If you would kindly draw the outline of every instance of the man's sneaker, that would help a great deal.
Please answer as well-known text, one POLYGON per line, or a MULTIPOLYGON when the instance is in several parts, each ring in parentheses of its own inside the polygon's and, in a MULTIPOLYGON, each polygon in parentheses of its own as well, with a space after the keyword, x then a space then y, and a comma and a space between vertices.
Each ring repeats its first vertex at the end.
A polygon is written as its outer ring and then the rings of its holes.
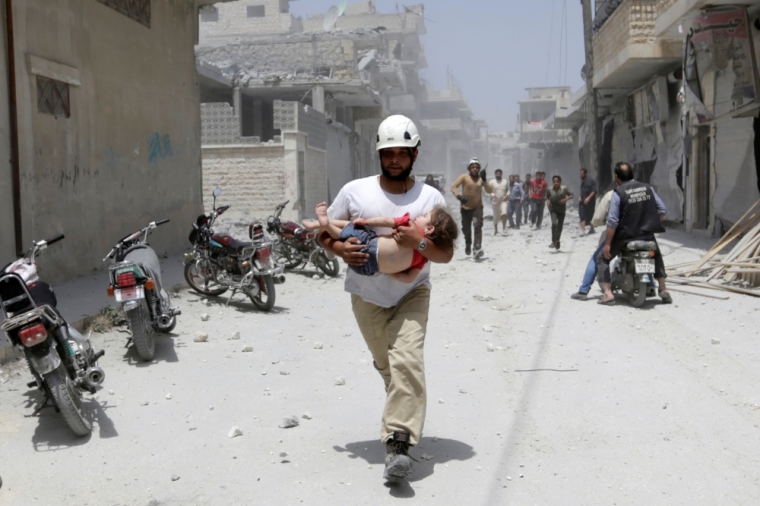
POLYGON ((465 253, 468 257, 471 253, 471 247, 468 245, 466 245, 465 252, 465 253))
POLYGON ((389 480, 398 480, 407 478, 412 475, 413 471, 412 466, 412 457, 408 455, 410 435, 407 431, 399 430, 394 431, 392 439, 386 443, 386 450, 384 479, 389 480))
POLYGON ((673 301, 672 297, 668 291, 660 291, 659 294, 663 303, 666 304, 671 304, 673 301))
POLYGON ((588 299, 588 297, 586 293, 578 292, 571 295, 571 299, 584 301, 588 299))
POLYGON ((481 249, 479 248, 475 250, 474 257, 476 260, 482 258, 484 254, 484 251, 481 249))
POLYGON ((596 230, 593 228, 592 228, 588 231, 588 235, 596 233, 596 230))

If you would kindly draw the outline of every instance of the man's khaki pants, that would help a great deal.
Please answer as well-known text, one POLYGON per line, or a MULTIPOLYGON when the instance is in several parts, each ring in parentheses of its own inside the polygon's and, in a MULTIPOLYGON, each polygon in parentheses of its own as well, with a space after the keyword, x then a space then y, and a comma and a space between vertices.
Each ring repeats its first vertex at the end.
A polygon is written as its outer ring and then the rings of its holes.
POLYGON ((393 430, 404 430, 410 433, 410 443, 416 446, 422 433, 426 411, 426 392, 423 351, 429 310, 430 290, 425 287, 417 287, 404 297, 395 307, 383 308, 367 302, 357 295, 352 295, 352 305, 356 320, 374 360, 374 365, 384 380, 386 389, 386 401, 382 420, 381 439, 384 444, 393 437, 393 430))
POLYGON ((507 204, 506 200, 492 200, 493 219, 495 228, 498 228, 498 225, 502 218, 502 215, 506 217, 507 211, 507 204))

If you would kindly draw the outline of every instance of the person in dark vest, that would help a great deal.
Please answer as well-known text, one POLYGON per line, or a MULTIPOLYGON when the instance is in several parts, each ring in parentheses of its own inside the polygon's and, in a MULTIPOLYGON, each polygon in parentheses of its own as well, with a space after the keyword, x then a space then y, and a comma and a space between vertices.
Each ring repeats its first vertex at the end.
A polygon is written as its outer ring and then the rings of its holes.
MULTIPOLYGON (((618 186, 612 196, 607 222, 606 239, 604 247, 597 257, 598 281, 604 293, 599 303, 605 305, 613 305, 615 300, 611 288, 610 261, 621 252, 627 243, 638 240, 655 241, 655 234, 665 232, 661 222, 665 217, 667 209, 663 202, 651 186, 634 180, 631 165, 622 161, 616 164, 614 172, 618 186)), ((672 298, 666 287, 666 273, 663 259, 658 246, 655 252, 655 276, 659 285, 659 294, 663 302, 667 304, 672 303, 672 298)))

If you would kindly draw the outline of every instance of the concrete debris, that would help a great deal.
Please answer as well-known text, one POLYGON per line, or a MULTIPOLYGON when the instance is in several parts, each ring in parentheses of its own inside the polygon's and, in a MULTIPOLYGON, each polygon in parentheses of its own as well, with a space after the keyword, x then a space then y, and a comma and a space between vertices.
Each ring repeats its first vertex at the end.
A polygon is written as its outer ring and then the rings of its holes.
POLYGON ((284 418, 279 426, 280 428, 284 428, 284 429, 296 427, 300 424, 298 417, 294 415, 292 415, 284 418))
POLYGON ((284 452, 280 452, 279 455, 280 458, 286 458, 288 455, 288 453, 283 451, 284 452))
POLYGON ((201 332, 197 332, 194 341, 198 343, 207 342, 208 338, 208 333, 201 332))
POLYGON ((312 278, 312 279, 317 280, 321 279, 321 278, 318 274, 314 274, 312 278))
POLYGON ((433 443, 435 443, 439 441, 437 437, 433 437, 432 440, 433 443))
POLYGON ((309 411, 305 412, 304 413, 302 416, 303 419, 311 420, 312 418, 312 416, 309 411))
POLYGON ((428 460, 428 461, 433 459, 434 457, 425 453, 420 457, 424 460, 428 460))
POLYGON ((202 314, 201 315, 201 320, 204 321, 204 322, 209 320, 210 319, 210 315, 208 313, 204 313, 202 314))
POLYGON ((290 374, 289 372, 285 371, 280 371, 280 375, 286 376, 290 374))
POLYGON ((439 399, 439 404, 444 404, 445 401, 443 399, 439 399))
POLYGON ((116 393, 112 390, 109 390, 109 395, 113 395, 116 393))
POLYGON ((228 433, 228 438, 233 438, 244 435, 242 431, 239 427, 235 426, 233 427, 232 427, 228 433))
POLYGON ((212 405, 210 405, 209 408, 210 411, 213 411, 214 410, 214 406, 212 405))
POLYGON ((713 338, 712 340, 711 338, 711 344, 716 345, 720 344, 722 342, 718 339, 713 338))
POLYGON ((335 386, 341 386, 345 385, 346 382, 344 377, 337 377, 339 378, 335 378, 334 382, 335 386))
POLYGON ((228 339, 231 340, 240 340, 240 333, 238 332, 236 332, 232 334, 232 336, 228 339))
POLYGON ((462 394, 467 394, 468 392, 464 389, 460 389, 459 393, 460 392, 462 394))
POLYGON ((321 350, 319 349, 323 349, 323 344, 320 342, 316 342, 314 345, 314 349, 321 350))
POLYGON ((492 343, 488 343, 487 346, 487 351, 490 352, 494 352, 495 350, 495 348, 493 344, 492 343))
POLYGON ((496 299, 487 295, 474 295, 473 298, 478 301, 486 302, 489 301, 496 300, 496 299))
POLYGON ((343 333, 343 337, 348 337, 352 336, 352 332, 350 331, 348 331, 343 333))
POLYGON ((171 393, 167 393, 165 397, 166 397, 167 400, 171 400, 172 399, 172 395, 171 393))
POLYGON ((486 332, 492 332, 494 328, 488 325, 484 325, 483 327, 483 331, 486 332))
POLYGON ((180 476, 175 474, 171 476, 171 481, 178 481, 180 478, 180 476))
POLYGON ((247 353, 252 352, 254 351, 253 347, 249 346, 245 346, 242 350, 242 352, 247 353))
POLYGON ((140 404, 140 406, 148 406, 150 404, 149 401, 142 401, 138 404, 140 404))

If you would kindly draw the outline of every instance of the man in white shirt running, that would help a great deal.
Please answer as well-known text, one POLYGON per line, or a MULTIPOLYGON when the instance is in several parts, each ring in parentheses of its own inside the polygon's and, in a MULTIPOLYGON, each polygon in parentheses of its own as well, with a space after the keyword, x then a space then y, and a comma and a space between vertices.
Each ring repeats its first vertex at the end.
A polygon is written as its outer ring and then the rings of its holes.
MULTIPOLYGON (((416 227, 398 227, 396 234, 399 245, 415 248, 429 260, 413 283, 402 283, 387 275, 362 276, 349 269, 346 274, 345 290, 351 294, 353 311, 358 325, 374 360, 374 365, 385 382, 386 398, 381 427, 381 440, 386 446, 384 478, 388 480, 403 479, 412 475, 411 458, 408 454, 409 447, 417 445, 422 434, 426 409, 426 392, 423 353, 430 298, 430 262, 447 263, 453 258, 453 248, 443 249, 425 239, 416 227)), ((329 219, 348 220, 410 214, 413 219, 445 203, 441 193, 411 177, 412 167, 417 158, 420 138, 417 128, 410 119, 399 114, 386 119, 378 128, 377 145, 383 174, 352 181, 343 187, 328 210, 329 219)), ((369 256, 354 237, 340 243, 324 232, 319 238, 327 250, 341 257, 350 265, 362 266, 369 256)), ((391 229, 375 228, 377 234, 392 233, 391 229)))

